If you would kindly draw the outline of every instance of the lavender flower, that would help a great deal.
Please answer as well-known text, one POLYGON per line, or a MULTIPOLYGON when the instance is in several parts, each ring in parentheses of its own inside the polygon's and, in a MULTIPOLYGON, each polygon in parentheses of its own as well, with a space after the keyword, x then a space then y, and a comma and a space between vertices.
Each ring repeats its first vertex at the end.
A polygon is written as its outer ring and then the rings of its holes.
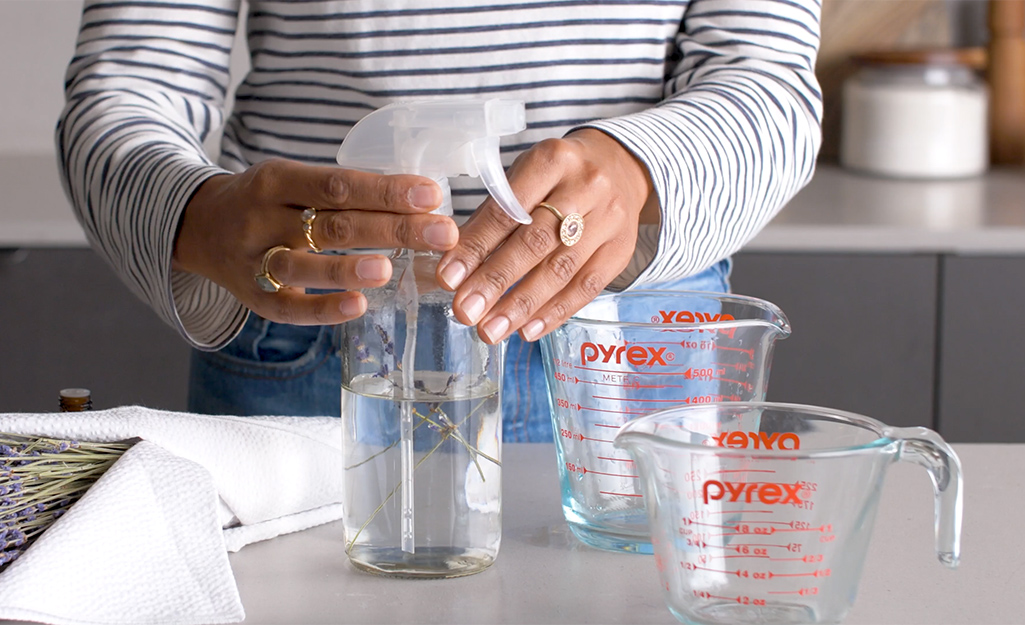
POLYGON ((375 324, 375 329, 381 339, 385 353, 394 356, 395 354, 395 346, 388 333, 381 325, 375 324))
POLYGON ((356 350, 356 355, 358 360, 363 363, 373 362, 375 359, 370 353, 368 348, 361 340, 359 336, 352 336, 352 343, 356 350))
POLYGON ((96 443, 57 440, 0 433, 0 570, 13 561, 30 546, 32 542, 84 494, 93 483, 131 446, 132 442, 96 443))

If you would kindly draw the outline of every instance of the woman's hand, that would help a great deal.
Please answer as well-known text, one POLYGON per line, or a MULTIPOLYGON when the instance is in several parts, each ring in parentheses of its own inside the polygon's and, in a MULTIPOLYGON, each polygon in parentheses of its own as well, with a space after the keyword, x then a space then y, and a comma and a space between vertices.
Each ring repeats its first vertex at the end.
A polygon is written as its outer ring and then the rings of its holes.
POLYGON ((443 285, 456 291, 453 310, 460 321, 469 325, 477 324, 483 340, 496 344, 518 329, 525 340, 532 341, 551 331, 598 295, 627 265, 635 249, 640 215, 653 188, 645 166, 616 140, 596 129, 581 129, 561 139, 544 140, 520 156, 509 170, 510 184, 525 207, 535 207, 544 201, 565 215, 576 213, 584 218, 583 236, 571 248, 560 242, 560 222, 553 212, 541 207, 532 211, 533 224, 523 226, 510 219, 490 197, 462 226, 459 242, 439 263, 438 276, 443 285))
POLYGON ((357 289, 381 286, 389 280, 392 270, 390 260, 377 254, 339 256, 313 254, 303 229, 302 211, 309 206, 317 209, 311 232, 312 240, 323 250, 354 248, 406 248, 444 251, 452 248, 458 240, 458 229, 450 217, 424 214, 441 204, 442 190, 430 179, 411 175, 385 176, 331 167, 317 167, 286 160, 273 160, 257 164, 242 173, 215 176, 204 182, 191 199, 182 218, 174 252, 174 268, 199 274, 226 288, 254 313, 273 321, 302 325, 342 323, 366 312, 366 298, 357 291, 323 294, 305 294, 304 288, 333 289, 357 289), (281 244, 292 249, 270 255, 267 270, 275 280, 287 286, 276 292, 264 292, 255 280, 267 251, 281 244))

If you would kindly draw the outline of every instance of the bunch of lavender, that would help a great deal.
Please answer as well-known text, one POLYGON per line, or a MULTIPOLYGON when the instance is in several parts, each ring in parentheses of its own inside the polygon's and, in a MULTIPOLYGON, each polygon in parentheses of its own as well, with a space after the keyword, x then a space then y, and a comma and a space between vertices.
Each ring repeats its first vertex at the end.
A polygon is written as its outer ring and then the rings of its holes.
POLYGON ((0 433, 0 571, 24 552, 32 542, 69 509, 132 444, 132 442, 98 443, 67 441, 0 433))

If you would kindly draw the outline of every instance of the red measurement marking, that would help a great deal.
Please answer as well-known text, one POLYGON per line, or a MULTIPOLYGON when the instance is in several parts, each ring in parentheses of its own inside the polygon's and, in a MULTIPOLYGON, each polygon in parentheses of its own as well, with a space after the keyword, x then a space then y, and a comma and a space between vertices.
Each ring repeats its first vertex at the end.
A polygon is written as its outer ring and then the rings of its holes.
POLYGON ((592 473, 600 475, 610 476, 615 477, 634 478, 638 478, 640 476, 635 475, 619 474, 602 472, 591 470, 587 470, 580 467, 583 469, 582 473, 592 473))
POLYGON ((715 349, 729 351, 734 351, 738 352, 745 353, 752 358, 754 358, 753 349, 746 349, 734 347, 723 346, 716 344, 712 346, 714 350, 715 349))
POLYGON ((716 362, 714 363, 710 363, 714 366, 729 367, 741 372, 743 372, 754 367, 752 362, 744 363, 724 363, 716 362))
POLYGON ((578 405, 578 410, 586 410, 595 412, 616 414, 639 415, 649 414, 645 411, 629 410, 616 410, 604 409, 580 405, 578 405))
POLYGON ((777 532, 822 532, 831 531, 831 526, 821 526, 819 527, 804 528, 784 529, 777 529, 773 531, 777 532))
POLYGON ((679 403, 684 402, 684 398, 658 399, 626 398, 622 398, 602 396, 592 395, 593 398, 601 400, 610 400, 626 402, 660 402, 679 403))
POLYGON ((642 497, 642 494, 632 494, 615 492, 605 491, 598 491, 602 494, 615 496, 634 497, 642 497))
POLYGON ((706 598, 740 602, 740 597, 731 597, 719 596, 708 594, 704 596, 706 598))
POLYGON ((599 456, 598 459, 602 460, 613 461, 633 463, 636 462, 632 459, 626 458, 621 458, 603 457, 599 456))
POLYGON ((683 525, 695 525, 707 527, 713 527, 723 529, 727 529, 736 530, 738 526, 734 525, 729 525, 729 526, 717 524, 699 522, 688 519, 683 519, 683 525))
POLYGON ((582 434, 578 434, 577 437, 582 441, 586 440, 599 442, 606 443, 611 443, 614 441, 610 440, 601 439, 597 438, 587 437, 582 434))
POLYGON ((704 567, 699 566, 695 564, 691 564, 694 570, 705 570, 710 572, 714 572, 728 574, 733 574, 739 577, 741 573, 740 570, 731 571, 715 569, 704 567))
POLYGON ((771 558, 772 561, 796 561, 812 563, 820 562, 824 559, 822 554, 814 554, 812 555, 807 555, 802 557, 790 558, 771 558))
POLYGON ((760 469, 736 469, 732 470, 724 470, 712 471, 707 474, 711 475, 726 473, 775 473, 775 470, 760 469))
POLYGON ((805 573, 779 574, 768 572, 768 576, 770 579, 774 577, 828 577, 832 574, 830 569, 822 569, 811 572, 805 573))
POLYGON ((788 591, 768 591, 768 594, 796 594, 804 596, 805 595, 816 595, 819 591, 819 587, 806 587, 798 590, 788 591))
POLYGON ((622 427, 621 425, 617 425, 598 423, 594 423, 593 425, 597 427, 603 427, 607 428, 618 429, 622 427))
POLYGON ((747 554, 743 555, 733 555, 713 556, 711 557, 730 558, 761 558, 768 559, 769 557, 768 555, 760 554, 747 554))

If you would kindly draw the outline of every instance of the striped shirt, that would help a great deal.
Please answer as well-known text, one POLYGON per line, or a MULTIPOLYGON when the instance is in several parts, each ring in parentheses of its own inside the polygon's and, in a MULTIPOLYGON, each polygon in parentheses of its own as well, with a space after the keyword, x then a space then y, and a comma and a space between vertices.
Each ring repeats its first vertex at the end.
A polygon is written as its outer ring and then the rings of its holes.
MULTIPOLYGON (((75 54, 66 75, 66 105, 55 133, 65 188, 89 240, 134 292, 201 350, 222 348, 241 327, 247 312, 230 293, 204 278, 172 269, 171 261, 178 220, 195 189, 213 174, 239 171, 267 158, 282 157, 317 164, 330 163, 351 125, 370 112, 392 101, 448 97, 501 97, 526 101, 527 129, 501 143, 505 166, 534 143, 588 125, 614 136, 647 166, 660 202, 661 225, 643 233, 628 277, 616 283, 633 287, 686 277, 739 250, 811 177, 820 141, 821 95, 813 72, 819 37, 820 0, 309 0, 275 1, 250 0, 247 27, 252 69, 238 88, 230 116, 223 109, 229 86, 229 57, 238 21, 240 0, 86 0, 75 54), (224 125, 220 160, 216 164, 203 152, 203 139, 224 125)), ((453 198, 457 219, 468 215, 485 197, 479 181, 453 179, 453 198)))

